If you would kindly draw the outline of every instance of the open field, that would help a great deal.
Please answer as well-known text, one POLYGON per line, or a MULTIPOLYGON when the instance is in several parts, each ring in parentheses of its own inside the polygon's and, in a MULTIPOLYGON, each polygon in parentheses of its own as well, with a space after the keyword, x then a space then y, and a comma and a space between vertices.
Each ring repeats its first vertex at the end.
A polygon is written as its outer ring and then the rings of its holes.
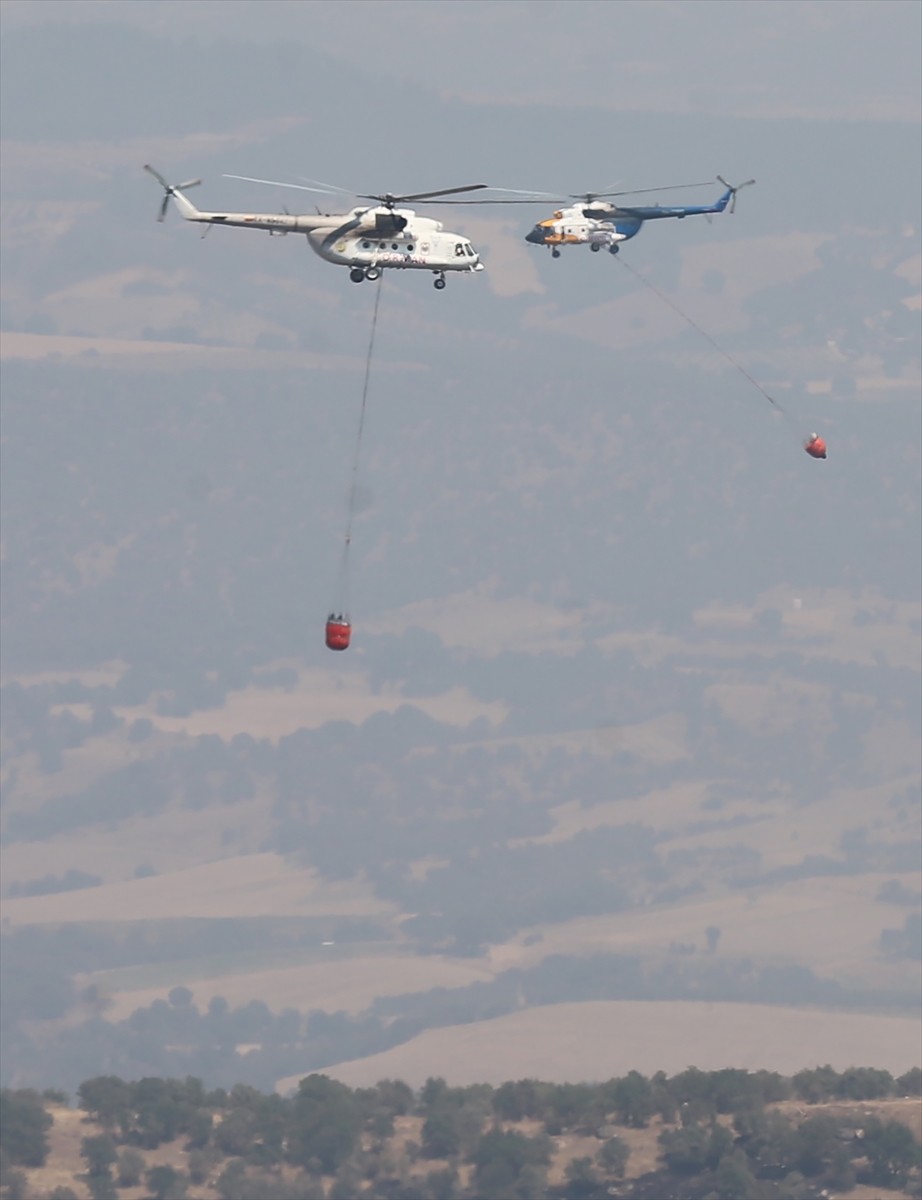
POLYGON ((221 709, 202 710, 185 717, 160 716, 153 707, 115 708, 117 715, 127 720, 146 717, 161 731, 198 736, 213 734, 228 740, 244 732, 256 738, 268 738, 274 742, 301 729, 315 729, 331 721, 349 721, 359 724, 379 712, 393 712, 406 705, 412 705, 433 719, 449 725, 465 726, 482 717, 498 725, 508 712, 503 703, 479 701, 465 689, 457 687, 436 696, 414 697, 396 689, 374 691, 361 673, 312 668, 300 671, 298 684, 288 691, 254 686, 230 694, 221 709))
MULTIPOLYGON (((358 956, 346 958, 329 954, 329 948, 319 948, 312 954, 313 961, 271 968, 264 965, 251 971, 173 980, 166 986, 120 990, 117 972, 99 972, 85 980, 97 983, 108 992, 115 992, 113 1004, 106 1012, 108 1020, 126 1019, 134 1010, 165 996, 174 984, 181 981, 192 990, 195 1004, 203 1011, 214 995, 222 995, 233 1008, 260 1000, 276 1012, 288 1007, 304 1012, 314 1010, 358 1012, 371 1004, 376 997, 430 989, 460 987, 492 978, 493 973, 478 960, 452 959, 438 955, 417 956, 408 951, 404 955, 391 943, 383 943, 370 954, 368 946, 360 953, 349 944, 335 948, 358 956)), ((305 957, 299 952, 288 954, 289 959, 305 957)))
MULTIPOLYGON (((532 966, 551 954, 667 953, 674 942, 696 947, 699 954, 706 954, 706 928, 716 926, 721 932, 716 956, 748 957, 763 962, 809 964, 817 973, 857 986, 875 987, 899 983, 909 988, 918 977, 918 965, 887 963, 880 956, 878 940, 882 929, 902 924, 904 911, 874 899, 884 876, 862 875, 810 879, 745 894, 739 892, 685 899, 674 906, 581 918, 540 927, 540 940, 534 942, 534 931, 519 935, 504 945, 490 948, 489 961, 495 969, 532 966)), ((918 881, 908 874, 903 880, 910 887, 918 881)))
MULTIPOLYGON (((725 1067, 768 1069, 791 1075, 805 1066, 828 1063, 840 1071, 851 1065, 872 1065, 900 1073, 919 1063, 921 1026, 918 1019, 751 1005, 690 1002, 624 1002, 549 1005, 478 1023, 427 1031, 405 1044, 384 1053, 326 1068, 324 1072, 351 1086, 366 1086, 382 1078, 399 1078, 417 1087, 431 1076, 444 1076, 453 1086, 531 1077, 557 1082, 606 1079, 635 1070, 647 1075, 662 1070, 674 1075, 692 1064, 705 1071, 725 1067)), ((276 1089, 283 1093, 298 1085, 296 1076, 279 1080, 276 1089)))
POLYGON ((67 361, 69 365, 96 367, 104 364, 107 368, 187 370, 199 366, 229 367, 233 369, 279 369, 285 367, 322 370, 360 369, 360 360, 312 354, 306 351, 278 351, 177 342, 91 336, 4 332, 0 356, 4 361, 17 360, 33 361, 40 360, 67 361))
MULTIPOLYGON (((220 861, 256 855, 264 843, 268 803, 263 797, 228 805, 222 805, 219 819, 214 808, 195 810, 171 808, 152 817, 137 816, 112 826, 96 826, 64 833, 46 841, 8 843, 0 848, 0 875, 8 889, 13 883, 62 874, 74 868, 102 878, 104 884, 132 882, 139 867, 167 876, 220 861)), ((224 915, 235 916, 233 907, 224 915)), ((191 883, 196 877, 184 877, 191 883)), ((5 911, 6 899, 0 906, 5 911)))
POLYGON ((210 918, 287 916, 388 917, 394 907, 376 898, 369 887, 355 881, 335 882, 321 880, 313 870, 291 866, 280 855, 265 853, 246 855, 150 877, 57 894, 9 899, 3 903, 3 917, 11 926, 42 923, 147 920, 175 918, 210 918))

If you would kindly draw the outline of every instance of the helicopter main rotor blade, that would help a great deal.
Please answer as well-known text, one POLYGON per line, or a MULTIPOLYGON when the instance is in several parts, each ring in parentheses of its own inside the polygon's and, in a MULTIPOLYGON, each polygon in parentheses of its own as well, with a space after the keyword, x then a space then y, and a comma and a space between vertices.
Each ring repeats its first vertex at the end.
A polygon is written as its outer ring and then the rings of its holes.
MULTIPOLYGON (((710 186, 712 181, 679 184, 660 187, 590 193, 594 198, 614 197, 624 195, 636 195, 680 189, 710 186)), ((570 196, 575 199, 582 199, 587 193, 577 196, 570 196)))
POLYGON ((340 194, 346 196, 354 196, 355 192, 347 188, 317 180, 309 177, 297 176, 305 184, 309 184, 333 194, 340 194))
POLYGON ((489 191, 504 194, 484 198, 453 200, 432 200, 432 204, 459 205, 519 204, 537 204, 560 203, 559 194, 526 190, 489 187, 489 191))
MULTIPOLYGON (((283 187, 315 193, 336 194, 325 189, 317 188, 299 184, 231 174, 224 174, 223 177, 269 185, 283 187)), ((350 194, 344 192, 340 194, 350 194)))
POLYGON ((480 184, 457 187, 420 192, 409 194, 358 194, 360 198, 377 201, 389 207, 408 201, 413 201, 486 189, 490 185, 480 184))

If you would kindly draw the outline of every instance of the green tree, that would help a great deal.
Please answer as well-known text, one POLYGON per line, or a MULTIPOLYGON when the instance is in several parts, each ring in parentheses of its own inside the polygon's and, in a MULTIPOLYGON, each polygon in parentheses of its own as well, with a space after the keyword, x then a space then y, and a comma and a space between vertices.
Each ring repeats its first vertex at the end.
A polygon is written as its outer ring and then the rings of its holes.
POLYGON ((754 1115, 754 1109, 745 1114, 752 1120, 748 1128, 744 1125, 736 1126, 738 1132, 744 1140, 747 1154, 758 1170, 775 1177, 790 1169, 798 1157, 798 1144, 797 1132, 783 1114, 775 1110, 762 1110, 754 1115))
POLYGON ((133 1110, 132 1131, 142 1146, 152 1150, 162 1143, 174 1140, 191 1117, 193 1109, 186 1097, 182 1095, 183 1086, 172 1080, 167 1080, 155 1077, 146 1077, 131 1086, 131 1102, 133 1110))
POLYGON ((870 1165, 872 1182, 884 1186, 902 1186, 906 1181, 909 1171, 922 1165, 922 1148, 906 1125, 894 1120, 884 1122, 872 1117, 865 1126, 862 1147, 870 1165))
POLYGON ((424 1111, 429 1109, 436 1101, 443 1098, 448 1091, 448 1085, 445 1079, 441 1077, 428 1077, 420 1091, 419 1102, 420 1109, 424 1111))
POLYGON ((375 1098, 374 1107, 384 1108, 394 1116, 403 1116, 411 1111, 414 1101, 414 1092, 404 1081, 386 1079, 378 1082, 375 1087, 375 1098))
POLYGON ((245 1165, 239 1158, 230 1161, 217 1179, 216 1189, 221 1200, 248 1200, 251 1196, 251 1190, 247 1176, 245 1165))
POLYGON ((171 1166, 167 1165, 158 1165, 147 1171, 146 1182, 153 1200, 184 1200, 187 1194, 188 1182, 184 1175, 171 1166))
POLYGON ((848 1068, 839 1076, 835 1094, 844 1098, 859 1100, 880 1098, 892 1095, 894 1091, 894 1080, 889 1071, 870 1068, 848 1068))
POLYGON ((792 1083, 795 1096, 809 1104, 820 1103, 833 1097, 838 1083, 838 1074, 832 1067, 828 1065, 810 1070, 802 1070, 793 1076, 792 1083))
POLYGON ((218 1125, 214 1133, 214 1144, 225 1156, 246 1156, 254 1144, 257 1132, 257 1115, 252 1110, 242 1107, 234 1107, 218 1125))
POLYGON ((362 1183, 362 1173, 359 1167, 352 1161, 346 1161, 339 1168, 328 1193, 328 1200, 355 1200, 359 1193, 362 1183))
POLYGON ((112 1137, 107 1134, 82 1138, 81 1146, 81 1154, 87 1165, 87 1174, 92 1175, 100 1175, 107 1174, 110 1168, 116 1161, 118 1154, 116 1145, 112 1137))
POLYGON ((543 1200, 547 1193, 548 1188, 547 1169, 535 1163, 526 1163, 520 1170, 513 1191, 517 1200, 543 1200))
POLYGON ((200 1107, 190 1118, 187 1125, 187 1136, 186 1149, 201 1149, 207 1145, 211 1134, 214 1122, 212 1114, 200 1107))
POLYGON ((138 1185, 146 1168, 145 1158, 135 1149, 130 1147, 122 1150, 118 1155, 116 1169, 116 1179, 119 1187, 133 1187, 138 1185))
POLYGON ((556 1122, 552 1127, 563 1129, 572 1128, 587 1133, 594 1133, 604 1118, 607 1097, 603 1088, 586 1084, 575 1084, 564 1083, 555 1086, 550 1094, 549 1101, 552 1122, 556 1117, 556 1122))
POLYGON ((841 1144, 832 1150, 827 1168, 824 1175, 824 1183, 838 1193, 848 1193, 856 1186, 856 1173, 846 1147, 841 1144))
POLYGON ((662 1149, 665 1162, 671 1172, 681 1175, 697 1174, 704 1170, 707 1164, 711 1136, 705 1126, 695 1124, 678 1130, 663 1130, 658 1139, 662 1149))
POLYGON ((611 1137, 604 1142, 599 1152, 599 1164, 607 1174, 619 1179, 624 1177, 630 1153, 630 1148, 624 1140, 618 1137, 611 1137))
POLYGON ((749 1166, 745 1153, 738 1151, 726 1155, 719 1163, 715 1176, 715 1191, 719 1200, 756 1200, 759 1196, 759 1185, 749 1166))
POLYGON ((194 1148, 187 1153, 187 1168, 190 1180, 194 1185, 201 1185, 206 1181, 210 1173, 212 1165, 212 1156, 205 1150, 198 1148, 194 1148))
POLYGON ((89 1116, 107 1129, 111 1129, 118 1125, 125 1129, 128 1123, 131 1105, 131 1085, 115 1076, 99 1076, 83 1082, 78 1088, 77 1095, 81 1106, 89 1116))
POLYGON ((24 1171, 17 1169, 10 1169, 3 1172, 2 1179, 4 1200, 29 1200, 29 1181, 24 1171))
POLYGON ((778 1187, 777 1200, 814 1200, 816 1193, 815 1187, 807 1181, 800 1172, 795 1171, 787 1174, 778 1187))
POLYGON ((315 1074, 302 1079, 297 1093, 292 1101, 287 1141, 289 1158, 294 1163, 307 1167, 316 1159, 324 1173, 332 1175, 350 1155, 355 1147, 361 1131, 362 1115, 357 1101, 350 1090, 342 1084, 323 1075, 315 1074))
POLYGON ((118 1193, 110 1171, 99 1174, 86 1176, 86 1184, 92 1200, 118 1200, 118 1193))
POLYGON ((461 1144, 458 1126, 458 1111, 454 1105, 441 1099, 430 1107, 429 1114, 422 1128, 421 1154, 424 1158, 450 1158, 459 1153, 461 1144))
POLYGON ((819 1175, 824 1171, 830 1160, 831 1155, 838 1145, 838 1128, 836 1122, 828 1116, 820 1115, 808 1118, 796 1130, 794 1147, 798 1169, 807 1177, 819 1175))
POLYGON ((644 1128, 656 1109, 651 1082, 637 1071, 631 1071, 624 1077, 616 1080, 610 1091, 610 1098, 619 1124, 637 1128, 644 1128))
POLYGON ((592 1156, 582 1156, 570 1160, 565 1167, 565 1177, 570 1193, 584 1193, 595 1189, 599 1182, 599 1178, 594 1168, 592 1156))
POLYGON ((517 1081, 504 1083, 493 1092, 492 1103, 496 1115, 506 1121, 519 1121, 526 1118, 538 1116, 546 1104, 550 1090, 550 1086, 529 1078, 517 1081))
POLYGON ((466 1157, 470 1156, 483 1132, 485 1124, 492 1110, 492 1097, 471 1095, 462 1102, 457 1112, 455 1123, 461 1154, 466 1157))
POLYGON ((30 1090, 14 1090, 3 1088, 0 1092, 0 1151, 9 1164, 18 1166, 39 1167, 44 1166, 48 1152, 47 1130, 52 1126, 52 1118, 46 1111, 38 1093, 30 1090))
POLYGON ((529 1164, 546 1166, 550 1159, 550 1139, 546 1137, 530 1138, 517 1131, 502 1131, 494 1128, 481 1136, 472 1158, 475 1168, 476 1183, 482 1195, 499 1198, 513 1191, 523 1167, 529 1164))
POLYGON ((905 1096, 918 1096, 922 1095, 922 1070, 918 1067, 914 1067, 896 1079, 895 1084, 898 1095, 905 1096))

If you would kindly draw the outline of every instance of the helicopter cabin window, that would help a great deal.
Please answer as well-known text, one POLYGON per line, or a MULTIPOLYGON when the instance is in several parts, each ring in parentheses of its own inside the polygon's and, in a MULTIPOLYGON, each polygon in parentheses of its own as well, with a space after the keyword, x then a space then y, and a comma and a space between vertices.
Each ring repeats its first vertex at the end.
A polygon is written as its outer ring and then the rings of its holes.
POLYGON ((414 247, 412 243, 411 243, 407 245, 407 250, 409 253, 413 253, 414 249, 414 247))
POLYGON ((391 246, 392 251, 397 251, 399 248, 398 243, 392 243, 391 246))
POLYGON ((371 243, 368 241, 363 241, 362 246, 362 248, 367 250, 371 248, 371 243))

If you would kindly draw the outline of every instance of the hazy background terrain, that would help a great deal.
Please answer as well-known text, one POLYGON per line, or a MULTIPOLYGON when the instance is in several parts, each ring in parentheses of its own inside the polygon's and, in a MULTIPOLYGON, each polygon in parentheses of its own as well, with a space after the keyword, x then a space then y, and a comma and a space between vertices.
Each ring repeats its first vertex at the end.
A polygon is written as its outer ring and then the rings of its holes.
POLYGON ((913 3, 234 3, 6 3, 2 15, 2 579, 4 1084, 71 1086, 93 1074, 176 1074, 269 1087, 320 1066, 356 1085, 381 1077, 561 1078, 728 1064, 791 1071, 815 1061, 906 1069, 918 1058, 920 891, 920 305, 919 6, 913 3), (700 337, 609 256, 574 250, 557 261, 522 240, 543 209, 435 209, 480 248, 488 270, 435 293, 425 273, 385 275, 353 553, 353 649, 334 658, 321 641, 338 562, 373 294, 317 258, 302 240, 154 222, 160 198, 144 162, 176 180, 202 175, 194 201, 207 209, 295 209, 304 197, 220 176, 319 177, 365 192, 478 183, 564 192, 756 176, 733 216, 649 225, 621 256, 687 310, 787 409, 786 421, 700 337), (830 459, 815 463, 799 447, 811 428, 828 438, 830 459))

